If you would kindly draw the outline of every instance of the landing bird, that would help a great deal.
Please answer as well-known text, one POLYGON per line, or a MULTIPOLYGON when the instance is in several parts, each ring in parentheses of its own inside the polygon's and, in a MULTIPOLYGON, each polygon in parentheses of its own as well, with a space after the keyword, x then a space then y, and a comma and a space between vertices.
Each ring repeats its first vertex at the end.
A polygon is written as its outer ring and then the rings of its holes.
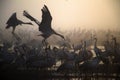
POLYGON ((13 27, 12 33, 14 33, 16 26, 24 24, 27 24, 32 25, 32 23, 28 22, 24 22, 18 19, 17 20, 16 13, 17 12, 13 13, 6 23, 7 24, 6 29, 11 28, 9 27, 13 27))
POLYGON ((64 39, 64 36, 54 31, 51 26, 52 18, 52 17, 49 10, 48 9, 46 5, 43 5, 45 6, 41 9, 42 13, 42 21, 40 22, 29 14, 28 12, 24 11, 23 14, 24 16, 30 19, 30 20, 35 22, 39 27, 39 32, 40 30, 41 32, 43 33, 37 36, 42 36, 44 38, 42 42, 45 42, 47 38, 51 36, 53 34, 55 34, 59 36, 64 39))

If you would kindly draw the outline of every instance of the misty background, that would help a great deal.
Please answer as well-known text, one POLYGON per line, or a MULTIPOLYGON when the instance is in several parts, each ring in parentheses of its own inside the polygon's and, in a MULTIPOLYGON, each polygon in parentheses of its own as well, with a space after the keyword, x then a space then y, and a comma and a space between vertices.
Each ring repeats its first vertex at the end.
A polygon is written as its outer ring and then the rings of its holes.
MULTIPOLYGON (((41 14, 42 16, 41 10, 45 3, 47 5, 50 11, 53 18, 52 24, 52 28, 58 32, 65 35, 67 38, 69 42, 70 40, 73 44, 74 43, 80 42, 81 39, 85 39, 86 35, 89 36, 86 38, 89 38, 91 33, 97 33, 99 38, 105 39, 106 34, 109 33, 113 34, 119 37, 120 32, 120 0, 1 0, 0 3, 0 31, 2 36, 1 39, 3 38, 4 40, 7 39, 9 40, 13 38, 11 34, 12 29, 11 28, 7 30, 5 29, 7 21, 12 14, 12 13, 17 12, 17 18, 25 22, 30 22, 30 20, 23 16, 23 10, 27 10, 31 15, 40 21, 41 21, 41 14)), ((24 36, 24 40, 26 40, 26 43, 29 39, 37 39, 42 38, 35 35, 37 35, 41 32, 38 31, 38 26, 33 22, 31 23, 35 24, 33 26, 27 25, 18 26, 16 29, 15 33, 16 33, 20 36, 24 36)), ((62 40, 58 37, 53 35, 54 39, 57 41, 62 40)), ((52 43, 52 38, 50 38, 50 39, 52 43)))

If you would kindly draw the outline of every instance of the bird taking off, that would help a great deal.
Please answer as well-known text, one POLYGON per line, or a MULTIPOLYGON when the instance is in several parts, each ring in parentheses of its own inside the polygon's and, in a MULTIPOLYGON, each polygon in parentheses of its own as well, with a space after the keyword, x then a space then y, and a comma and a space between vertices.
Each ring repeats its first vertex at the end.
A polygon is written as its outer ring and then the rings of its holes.
POLYGON ((46 5, 43 5, 45 6, 41 9, 42 13, 42 21, 40 22, 29 14, 28 12, 24 11, 23 14, 24 16, 30 19, 30 20, 35 22, 39 27, 39 32, 40 30, 41 32, 43 33, 37 36, 41 36, 45 39, 42 40, 45 42, 47 38, 51 36, 53 34, 55 34, 59 36, 64 39, 64 36, 54 31, 51 26, 52 18, 52 17, 49 10, 48 9, 46 5))
POLYGON ((16 13, 17 12, 13 13, 6 23, 7 24, 6 29, 11 28, 9 27, 13 27, 12 33, 14 33, 16 26, 24 24, 27 24, 32 25, 32 23, 28 22, 24 22, 18 19, 17 20, 16 13))

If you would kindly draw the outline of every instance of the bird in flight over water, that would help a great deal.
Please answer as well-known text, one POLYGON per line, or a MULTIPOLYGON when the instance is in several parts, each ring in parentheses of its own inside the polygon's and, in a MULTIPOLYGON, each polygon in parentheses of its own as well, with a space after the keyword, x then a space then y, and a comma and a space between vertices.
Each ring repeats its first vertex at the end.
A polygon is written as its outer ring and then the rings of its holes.
POLYGON ((13 28, 12 32, 13 34, 16 28, 16 26, 24 24, 27 24, 32 25, 32 23, 28 22, 24 22, 18 19, 17 20, 16 13, 17 12, 13 13, 6 23, 7 24, 6 29, 9 29, 11 26, 13 28))
POLYGON ((40 22, 36 19, 33 17, 26 11, 23 12, 23 15, 32 21, 34 21, 39 27, 39 31, 43 33, 37 36, 42 36, 44 38, 42 42, 46 42, 46 39, 52 35, 53 34, 55 34, 59 36, 64 39, 64 36, 58 33, 54 30, 53 30, 51 26, 52 18, 51 14, 47 6, 45 4, 44 7, 41 9, 42 13, 42 21, 40 22))

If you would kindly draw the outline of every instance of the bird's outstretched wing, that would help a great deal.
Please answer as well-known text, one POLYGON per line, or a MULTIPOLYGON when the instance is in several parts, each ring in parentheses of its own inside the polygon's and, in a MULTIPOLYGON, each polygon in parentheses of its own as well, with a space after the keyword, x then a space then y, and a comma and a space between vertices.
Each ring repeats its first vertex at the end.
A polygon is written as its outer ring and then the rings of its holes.
POLYGON ((39 21, 30 15, 27 11, 23 11, 23 15, 32 21, 33 21, 37 24, 39 25, 41 23, 39 21))
POLYGON ((11 24, 15 24, 16 20, 17 20, 16 13, 17 12, 13 13, 6 23, 6 24, 11 25, 11 24))
POLYGON ((44 32, 42 33, 49 31, 50 31, 51 27, 52 16, 51 16, 50 12, 45 4, 44 7, 41 9, 42 13, 42 19, 41 23, 39 27, 39 31, 44 32))

